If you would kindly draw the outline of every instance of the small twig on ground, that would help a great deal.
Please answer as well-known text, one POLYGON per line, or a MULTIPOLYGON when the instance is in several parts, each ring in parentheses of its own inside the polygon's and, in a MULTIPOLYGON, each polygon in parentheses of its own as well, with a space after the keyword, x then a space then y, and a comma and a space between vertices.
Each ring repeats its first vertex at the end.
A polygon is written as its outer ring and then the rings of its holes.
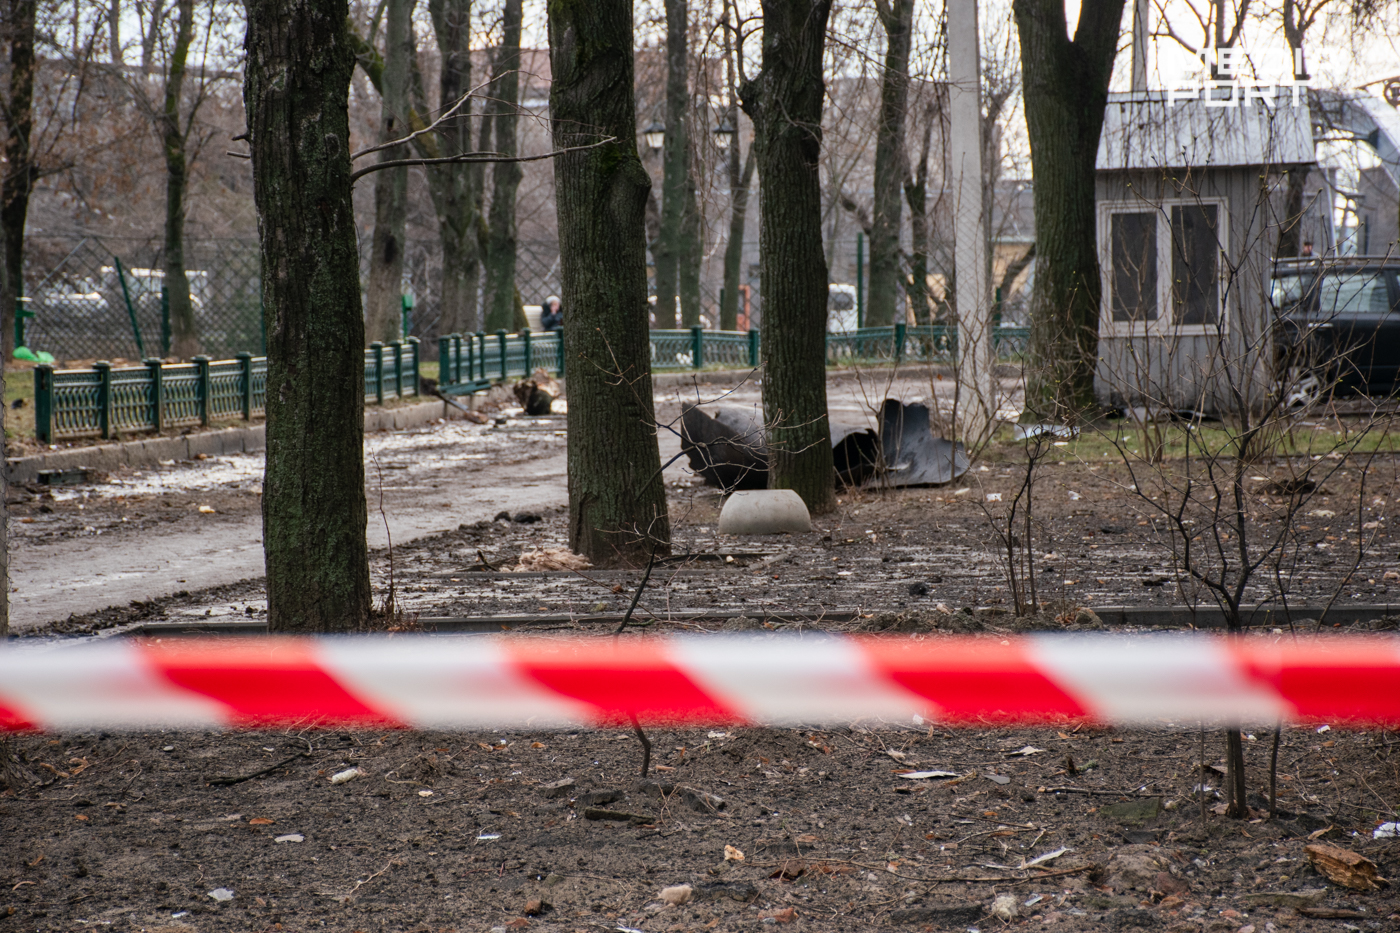
POLYGON ((1067 792, 1101 796, 1120 796, 1144 798, 1159 798, 1166 795, 1162 793, 1143 793, 1138 790, 1127 791, 1090 789, 1070 786, 1053 786, 1044 788, 1044 792, 1067 792))
POLYGON ((1270 759, 1270 773, 1269 811, 1271 819, 1277 816, 1277 761, 1281 738, 1281 723, 1276 725, 1273 736, 1270 759))
POLYGON ((497 568, 490 563, 479 547, 476 551, 478 558, 484 567, 491 572, 500 572, 497 568))
POLYGON ((206 780, 207 784, 213 786, 231 786, 269 774, 301 758, 309 757, 307 752, 299 752, 291 756, 255 772, 245 775, 227 775, 210 778, 206 780))
MULTIPOLYGON (((621 635, 629 624, 657 561, 658 547, 654 544, 642 578, 637 587, 630 605, 614 634, 615 638, 621 635)), ((641 727, 637 715, 633 712, 629 713, 634 730, 642 746, 643 758, 641 769, 641 777, 647 777, 650 769, 652 746, 649 738, 641 727)))

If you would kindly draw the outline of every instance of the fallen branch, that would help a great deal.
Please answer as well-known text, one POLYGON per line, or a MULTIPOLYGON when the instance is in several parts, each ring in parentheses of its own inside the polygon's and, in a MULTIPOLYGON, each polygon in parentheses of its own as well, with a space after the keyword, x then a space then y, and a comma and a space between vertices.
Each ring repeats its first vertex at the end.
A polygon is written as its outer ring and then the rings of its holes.
POLYGON ((799 857, 772 863, 754 863, 751 867, 758 869, 779 868, 794 862, 827 863, 847 864, 872 871, 888 873, 900 878, 925 883, 992 883, 1015 884, 1082 873, 1093 869, 1094 865, 1087 865, 1075 868, 1050 871, 1040 871, 1022 878, 994 877, 981 877, 939 876, 929 877, 912 875, 890 870, 887 866, 875 865, 857 862, 847 859, 799 857))

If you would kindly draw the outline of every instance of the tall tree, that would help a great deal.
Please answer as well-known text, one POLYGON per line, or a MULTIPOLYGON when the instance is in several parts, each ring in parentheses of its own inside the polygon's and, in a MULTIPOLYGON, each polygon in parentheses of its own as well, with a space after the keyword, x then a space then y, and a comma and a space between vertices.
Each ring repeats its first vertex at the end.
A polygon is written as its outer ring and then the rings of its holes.
MULTIPOLYGON (((486 331, 515 330, 516 196, 523 173, 518 162, 496 162, 492 168, 492 189, 486 257, 486 331)), ((502 21, 502 43, 496 55, 491 93, 494 117, 496 151, 507 158, 516 156, 520 82, 519 77, 522 16, 522 0, 505 0, 502 21)))
POLYGON ((1075 418, 1092 407, 1101 292, 1096 238, 1095 163, 1104 117, 1108 87, 1125 0, 1108 0, 1082 4, 1073 40, 1069 36, 1063 0, 1012 0, 1020 40, 1024 105, 1032 160, 1037 268, 1030 306, 1032 364, 1027 375, 1025 419, 1062 421, 1075 418))
POLYGON ((188 170, 188 144, 194 118, 194 108, 190 111, 188 123, 181 120, 181 110, 188 56, 193 39, 194 15, 194 0, 176 0, 176 30, 167 65, 163 105, 160 112, 159 125, 166 170, 166 211, 163 254, 164 278, 171 328, 171 354, 186 360, 200 353, 201 347, 184 257, 184 232, 188 170))
MULTIPOLYGON (((404 252, 408 207, 407 189, 408 167, 397 167, 376 172, 374 195, 375 216, 366 299, 366 329, 368 340, 388 343, 398 339, 400 332, 404 252)), ((385 0, 385 43, 381 81, 381 141, 386 142, 405 137, 410 130, 410 67, 415 54, 412 15, 416 0, 385 0)), ((381 161, 401 160, 409 156, 408 145, 388 147, 379 153, 381 161)))
POLYGON ((826 264, 821 237, 821 196, 818 166, 822 140, 821 125, 825 90, 822 74, 824 42, 831 0, 763 0, 762 68, 758 76, 741 87, 740 98, 755 127, 755 148, 762 195, 760 222, 761 288, 763 299, 764 408, 770 449, 770 487, 795 489, 813 513, 828 512, 835 507, 834 472, 826 399, 825 342, 828 289, 826 264))
POLYGON ((570 508, 570 547, 602 566, 632 565, 670 550, 670 529, 656 437, 650 364, 644 218, 650 182, 636 151, 632 0, 550 3, 548 25, 552 76, 550 111, 556 152, 555 164, 565 341, 570 397, 568 412, 568 477, 570 508), (588 149, 573 148, 603 139, 607 143, 588 149))
MULTIPOLYGON (((480 203, 474 195, 480 186, 474 180, 484 170, 480 164, 461 163, 443 165, 426 173, 439 225, 443 273, 440 291, 440 333, 472 332, 479 329, 477 297, 481 258, 479 238, 480 203)), ((470 42, 471 0, 429 0, 429 8, 440 58, 439 98, 441 107, 449 107, 470 90, 471 73, 470 42)), ((470 151, 470 109, 467 105, 462 113, 446 121, 438 130, 444 152, 455 154, 470 151)))
POLYGON ((909 84, 908 72, 913 30, 915 0, 877 0, 876 9, 887 39, 876 139, 873 203, 871 222, 869 279, 865 318, 867 326, 888 326, 903 317, 897 313, 900 293, 900 242, 903 182, 906 174, 905 133, 909 84))
POLYGON ((246 0, 247 20, 244 98, 247 112, 261 248, 264 313, 268 338, 267 447, 263 501, 264 541, 270 631, 323 632, 363 629, 370 610, 363 457, 364 331, 350 174, 348 91, 354 60, 346 0, 246 0))
POLYGON ((679 272, 683 250, 683 224, 686 211, 689 176, 688 66, 688 0, 665 0, 666 31, 666 69, 661 220, 654 257, 656 296, 655 316, 657 328, 675 328, 678 322, 677 301, 679 290, 679 272))
POLYGON ((735 23, 730 27, 730 0, 726 0, 721 23, 724 39, 725 75, 728 100, 725 121, 731 132, 726 161, 731 200, 730 224, 723 265, 723 286, 719 326, 721 330, 735 330, 738 326, 739 296, 743 257, 743 247, 750 188, 755 167, 752 148, 743 156, 738 122, 739 108, 737 89, 742 67, 740 41, 743 20, 734 9, 735 23))
POLYGON ((18 295, 22 295, 23 277, 24 236, 29 201, 39 170, 32 156, 31 139, 34 123, 33 101, 37 62, 35 52, 37 0, 5 0, 4 21, 10 61, 8 94, 4 104, 6 135, 4 151, 6 162, 0 188, 0 223, 3 227, 5 276, 4 288, 0 290, 0 346, 6 359, 12 357, 14 349, 14 315, 18 295))

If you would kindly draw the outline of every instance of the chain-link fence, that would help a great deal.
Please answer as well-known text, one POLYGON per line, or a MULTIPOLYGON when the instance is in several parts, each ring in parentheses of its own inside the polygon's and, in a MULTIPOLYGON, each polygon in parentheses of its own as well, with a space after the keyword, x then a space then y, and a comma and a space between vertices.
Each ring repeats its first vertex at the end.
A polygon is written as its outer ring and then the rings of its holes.
MULTIPOLYGON (((95 236, 32 235, 26 238, 26 288, 24 342, 31 350, 48 352, 61 360, 138 359, 169 355, 171 335, 162 264, 162 244, 159 238, 142 240, 95 236)), ((201 239, 186 243, 186 265, 197 332, 203 354, 227 358, 239 352, 264 353, 260 296, 261 289, 259 247, 255 240, 201 239)))

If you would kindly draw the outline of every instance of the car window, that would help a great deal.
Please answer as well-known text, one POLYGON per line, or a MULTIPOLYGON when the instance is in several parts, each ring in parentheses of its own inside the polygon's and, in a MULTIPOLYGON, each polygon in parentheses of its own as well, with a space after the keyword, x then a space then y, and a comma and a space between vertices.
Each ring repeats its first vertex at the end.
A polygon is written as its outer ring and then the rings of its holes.
POLYGON ((855 306, 854 296, 844 291, 832 291, 829 295, 829 309, 833 311, 845 311, 849 310, 855 306))
POLYGON ((1277 311, 1286 312, 1294 310, 1312 286, 1315 278, 1312 273, 1285 273, 1275 277, 1272 284, 1272 305, 1277 311))
POLYGON ((1385 276, 1379 272, 1356 271, 1335 273, 1324 276, 1319 289, 1319 312, 1322 316, 1368 314, 1384 314, 1388 312, 1390 303, 1388 284, 1385 276))

